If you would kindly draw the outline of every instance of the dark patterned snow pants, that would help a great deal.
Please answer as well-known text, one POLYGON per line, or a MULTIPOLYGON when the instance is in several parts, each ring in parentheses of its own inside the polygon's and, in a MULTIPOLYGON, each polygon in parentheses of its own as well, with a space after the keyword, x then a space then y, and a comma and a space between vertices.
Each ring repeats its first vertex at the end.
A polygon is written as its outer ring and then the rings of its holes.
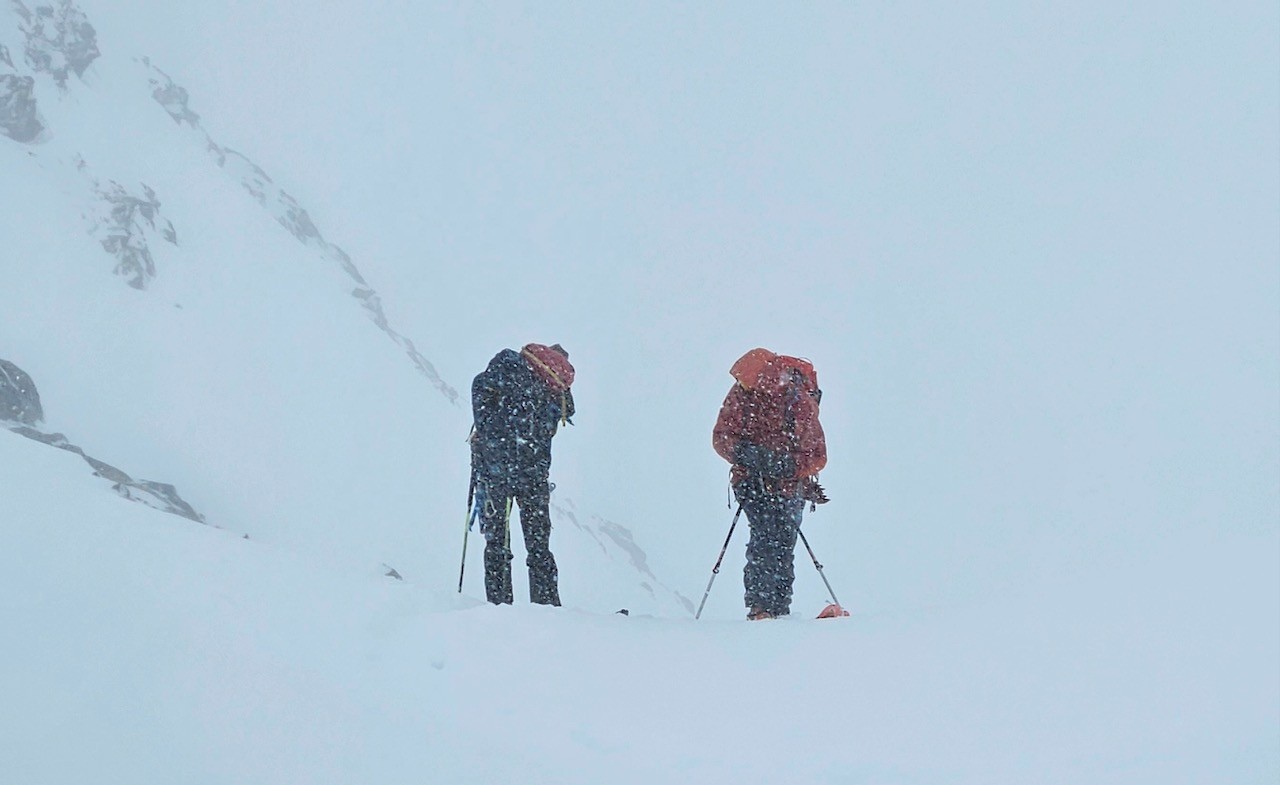
POLYGON ((549 515, 549 485, 544 481, 528 489, 519 489, 508 494, 502 490, 487 496, 481 503, 480 524, 486 543, 484 554, 486 598, 492 604, 511 604, 513 600, 510 537, 510 518, 517 506, 527 554, 530 599, 532 603, 559 606, 558 570, 549 546, 551 527, 549 515))
POLYGON ((788 615, 790 609, 794 579, 794 554, 805 501, 797 495, 782 495, 764 490, 758 481, 750 479, 735 486, 734 492, 746 515, 750 526, 750 537, 747 544, 744 572, 745 604, 748 608, 762 610, 774 616, 788 615))

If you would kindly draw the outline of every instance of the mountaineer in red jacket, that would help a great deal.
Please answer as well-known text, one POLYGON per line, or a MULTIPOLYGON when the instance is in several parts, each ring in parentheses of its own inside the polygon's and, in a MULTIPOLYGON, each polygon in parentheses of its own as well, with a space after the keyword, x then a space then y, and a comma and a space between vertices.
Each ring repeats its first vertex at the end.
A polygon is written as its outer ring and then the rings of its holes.
POLYGON ((751 530, 744 573, 745 598, 749 619, 763 619, 789 615, 794 577, 794 550, 806 500, 821 503, 827 501, 815 477, 827 462, 825 439, 819 420, 820 391, 813 366, 807 361, 757 348, 742 356, 729 371, 736 381, 726 397, 713 432, 713 445, 717 453, 732 464, 731 481, 735 495, 747 517, 751 530))

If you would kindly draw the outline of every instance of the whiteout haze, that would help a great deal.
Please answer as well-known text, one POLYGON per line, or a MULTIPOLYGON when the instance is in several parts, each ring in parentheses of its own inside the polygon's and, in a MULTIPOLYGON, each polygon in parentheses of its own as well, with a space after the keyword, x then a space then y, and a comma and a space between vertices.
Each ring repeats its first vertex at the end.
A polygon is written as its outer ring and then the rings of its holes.
POLYGON ((0 596, 3 780, 18 783, 491 783, 1264 783, 1280 774, 1280 89, 1280 19, 1270 3, 913 10, 849 4, 790 9, 720 5, 422 7, 394 1, 319 9, 309 2, 0 2, 0 388, 39 390, 2 398, 0 596), (805 620, 827 601, 822 583, 801 552, 792 620, 743 622, 740 533, 700 622, 691 618, 732 513, 709 434, 735 357, 757 344, 812 358, 823 378, 831 500, 804 524, 850 619, 805 620), (500 347, 562 341, 578 366, 576 425, 556 438, 553 544, 565 608, 508 607, 484 605, 474 532, 463 594, 455 592, 463 537, 470 379, 500 347))

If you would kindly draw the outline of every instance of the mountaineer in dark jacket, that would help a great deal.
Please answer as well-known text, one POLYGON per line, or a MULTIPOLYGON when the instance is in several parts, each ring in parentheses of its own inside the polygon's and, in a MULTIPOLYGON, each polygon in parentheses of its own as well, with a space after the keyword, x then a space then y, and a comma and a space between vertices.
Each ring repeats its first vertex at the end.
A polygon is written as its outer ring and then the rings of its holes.
POLYGON ((486 598, 493 604, 512 604, 510 521, 513 506, 517 506, 526 547, 530 597, 533 603, 559 606, 558 570, 549 546, 551 526, 549 512, 551 441, 561 424, 570 424, 575 409, 570 388, 575 374, 567 353, 558 343, 550 347, 531 343, 518 352, 506 348, 493 357, 485 370, 475 377, 472 387, 474 430, 472 437, 472 468, 482 534, 486 541, 484 557, 486 598))

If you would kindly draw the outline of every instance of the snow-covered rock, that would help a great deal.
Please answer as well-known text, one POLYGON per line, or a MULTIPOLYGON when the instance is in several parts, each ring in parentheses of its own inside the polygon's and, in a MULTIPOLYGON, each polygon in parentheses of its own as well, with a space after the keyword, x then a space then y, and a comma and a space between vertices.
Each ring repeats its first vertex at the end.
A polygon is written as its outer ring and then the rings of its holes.
POLYGON ((99 238, 103 249, 118 261, 113 272, 127 279, 130 286, 136 289, 145 289, 157 272, 151 246, 157 238, 173 245, 177 245, 177 235, 172 223, 160 216, 160 203, 154 191, 145 185, 141 185, 141 195, 132 194, 116 182, 99 183, 95 182, 92 190, 99 201, 91 221, 90 233, 99 238))
POLYGON ((70 74, 81 76, 100 54, 96 40, 96 31, 79 7, 71 0, 58 0, 51 4, 39 3, 30 8, 20 0, 11 0, 15 11, 21 19, 20 27, 26 38, 24 54, 27 64, 36 71, 50 74, 59 85, 65 87, 70 74))
POLYGON ((4 49, 0 46, 0 133, 17 142, 28 143, 36 141, 44 129, 33 94, 34 81, 32 77, 2 72, 5 64, 4 49))

